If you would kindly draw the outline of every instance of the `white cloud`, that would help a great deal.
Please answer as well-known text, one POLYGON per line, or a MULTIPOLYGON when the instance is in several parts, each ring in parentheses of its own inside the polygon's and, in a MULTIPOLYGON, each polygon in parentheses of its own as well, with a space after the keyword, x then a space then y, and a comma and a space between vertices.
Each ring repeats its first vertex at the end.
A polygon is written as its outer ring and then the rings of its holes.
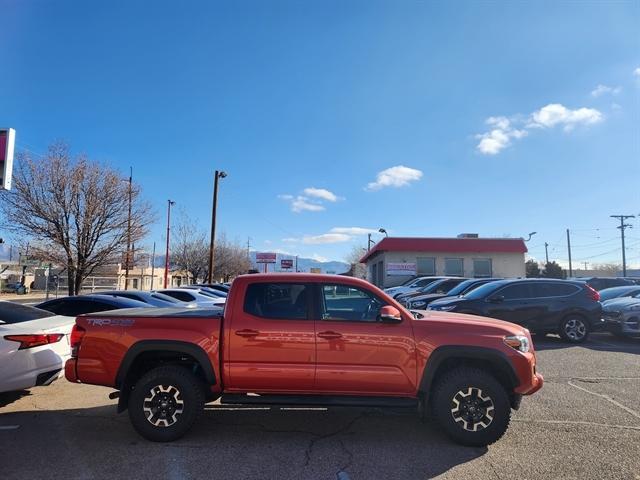
POLYGON ((518 139, 528 135, 526 130, 513 128, 510 120, 503 116, 498 117, 489 117, 485 122, 494 128, 488 132, 476 135, 476 138, 481 139, 476 148, 485 155, 495 155, 511 144, 511 139, 518 139))
POLYGON ((484 155, 496 155, 512 144, 513 140, 520 139, 528 135, 530 129, 552 128, 556 126, 563 126, 565 131, 570 131, 578 125, 591 125, 601 121, 605 118, 600 111, 592 108, 580 108, 572 110, 560 104, 549 104, 527 116, 517 115, 510 118, 502 116, 490 117, 485 121, 491 128, 487 132, 475 135, 479 141, 475 148, 484 155))
POLYGON ((317 212, 325 210, 325 207, 321 204, 305 196, 299 195, 294 197, 293 195, 284 194, 277 197, 290 203, 290 207, 292 212, 299 213, 305 211, 317 212))
POLYGON ((281 194, 277 196, 279 199, 286 200, 292 200, 294 197, 292 195, 286 194, 281 194))
POLYGON ((302 243, 307 244, 321 244, 342 243, 351 240, 351 236, 346 234, 336 233, 326 233, 321 235, 311 236, 304 236, 302 239, 302 243))
POLYGON ((317 254, 318 253, 314 253, 310 258, 318 262, 327 262, 330 260, 327 258, 322 256, 317 254))
POLYGON ((409 185, 411 182, 420 180, 423 176, 423 172, 419 170, 399 165, 383 170, 377 174, 375 182, 370 182, 364 190, 373 191, 386 187, 393 187, 397 188, 409 185))
POLYGON ((326 189, 310 187, 304 189, 303 193, 308 196, 320 199, 331 202, 335 202, 339 199, 335 194, 330 191, 326 189))
POLYGON ((330 233, 338 233, 350 235, 365 235, 371 233, 378 233, 377 229, 364 228, 360 227, 335 227, 330 230, 330 233))
POLYGON ((531 119, 528 126, 534 128, 538 127, 545 128, 551 128, 557 125, 563 125, 566 132, 572 129, 577 125, 589 125, 597 123, 603 119, 603 115, 598 110, 585 107, 573 110, 567 108, 561 104, 550 104, 536 111, 531 115, 531 119))
POLYGON ((300 240, 297 238, 292 237, 282 238, 282 242, 289 243, 296 243, 300 240))
POLYGON ((633 74, 635 77, 640 78, 640 67, 638 67, 634 69, 633 74))
POLYGON ((591 96, 598 97, 605 94, 618 95, 623 88, 619 86, 615 87, 611 87, 604 85, 600 84, 591 92, 591 96))

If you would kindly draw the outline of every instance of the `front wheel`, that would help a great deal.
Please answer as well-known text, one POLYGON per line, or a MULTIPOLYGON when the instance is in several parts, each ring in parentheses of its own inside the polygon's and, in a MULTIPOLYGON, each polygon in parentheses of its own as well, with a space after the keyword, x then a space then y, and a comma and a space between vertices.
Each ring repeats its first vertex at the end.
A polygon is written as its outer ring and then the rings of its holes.
POLYGON ((163 366, 149 371, 138 380, 129 398, 128 409, 131 423, 140 435, 149 440, 159 442, 167 442, 175 440, 183 436, 193 425, 204 408, 204 396, 202 387, 199 380, 187 369, 175 366, 163 366))
POLYGON ((583 317, 575 315, 570 315, 561 321, 559 332, 560 336, 566 341, 570 343, 581 343, 587 340, 589 333, 589 325, 583 317))
POLYGON ((492 375, 483 370, 465 367, 460 367, 449 372, 437 382, 433 396, 433 412, 437 420, 449 437, 458 443, 469 446, 485 446, 495 442, 505 433, 510 421, 511 409, 507 391, 492 375))

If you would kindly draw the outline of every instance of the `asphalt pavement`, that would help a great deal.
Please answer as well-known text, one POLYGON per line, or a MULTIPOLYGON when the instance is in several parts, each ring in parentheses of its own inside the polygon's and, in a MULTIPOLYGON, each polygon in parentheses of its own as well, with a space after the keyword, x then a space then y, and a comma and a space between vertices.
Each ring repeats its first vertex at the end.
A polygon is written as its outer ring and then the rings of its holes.
POLYGON ((487 448, 460 447, 447 439, 434 423, 421 423, 413 412, 404 410, 278 408, 209 406, 194 429, 179 441, 167 445, 148 442, 137 435, 130 425, 127 414, 115 414, 115 401, 108 400, 108 388, 71 384, 62 379, 50 386, 12 394, 0 394, 0 468, 2 479, 147 479, 430 479, 640 479, 640 340, 620 339, 601 333, 582 346, 569 346, 553 336, 535 339, 540 371, 546 376, 543 390, 523 400, 521 409, 513 414, 511 426, 502 440, 487 448))

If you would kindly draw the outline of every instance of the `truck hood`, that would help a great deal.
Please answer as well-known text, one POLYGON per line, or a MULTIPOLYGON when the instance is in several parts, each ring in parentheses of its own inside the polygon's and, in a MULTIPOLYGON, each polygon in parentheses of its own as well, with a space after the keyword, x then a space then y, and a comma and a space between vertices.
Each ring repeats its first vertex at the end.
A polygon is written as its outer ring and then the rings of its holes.
POLYGON ((428 323, 456 331, 454 329, 469 332, 488 334, 521 335, 525 333, 525 329, 521 326, 505 321, 473 315, 450 312, 440 312, 428 310, 416 310, 423 316, 413 320, 418 326, 424 323, 428 323))

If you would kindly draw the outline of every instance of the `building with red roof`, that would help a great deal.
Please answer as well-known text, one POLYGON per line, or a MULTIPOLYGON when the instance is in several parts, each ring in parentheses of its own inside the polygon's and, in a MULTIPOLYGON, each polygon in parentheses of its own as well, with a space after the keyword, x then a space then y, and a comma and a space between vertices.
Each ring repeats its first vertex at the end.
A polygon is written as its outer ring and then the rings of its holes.
POLYGON ((384 288, 398 285, 415 276, 456 276, 473 278, 492 277, 525 277, 525 261, 524 256, 527 250, 524 240, 520 238, 481 238, 476 234, 462 234, 455 238, 403 237, 386 237, 376 244, 361 258, 360 262, 366 264, 368 280, 377 285, 384 288))

